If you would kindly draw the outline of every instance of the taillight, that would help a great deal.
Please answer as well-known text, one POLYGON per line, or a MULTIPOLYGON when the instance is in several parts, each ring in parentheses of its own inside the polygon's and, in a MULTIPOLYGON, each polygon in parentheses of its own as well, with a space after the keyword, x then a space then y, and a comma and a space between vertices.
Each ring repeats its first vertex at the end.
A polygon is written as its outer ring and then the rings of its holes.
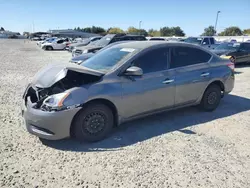
POLYGON ((235 66, 236 65, 232 62, 231 62, 226 65, 232 70, 234 70, 235 66))

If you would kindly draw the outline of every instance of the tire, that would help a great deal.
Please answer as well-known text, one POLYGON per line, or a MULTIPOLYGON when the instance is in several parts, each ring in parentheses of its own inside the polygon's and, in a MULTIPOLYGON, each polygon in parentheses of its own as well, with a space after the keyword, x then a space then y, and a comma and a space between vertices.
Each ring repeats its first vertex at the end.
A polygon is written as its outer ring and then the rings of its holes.
POLYGON ((80 141, 93 142, 95 142, 104 139, 111 131, 114 125, 114 116, 110 108, 107 106, 103 104, 91 104, 87 106, 77 114, 73 122, 73 132, 72 132, 75 138, 80 141))
POLYGON ((50 50, 49 51, 53 50, 53 47, 51 46, 46 46, 46 50, 50 50))
POLYGON ((221 98, 221 88, 217 85, 215 84, 213 84, 209 86, 204 93, 200 104, 199 106, 202 110, 207 111, 214 111, 218 106, 220 102, 221 98))

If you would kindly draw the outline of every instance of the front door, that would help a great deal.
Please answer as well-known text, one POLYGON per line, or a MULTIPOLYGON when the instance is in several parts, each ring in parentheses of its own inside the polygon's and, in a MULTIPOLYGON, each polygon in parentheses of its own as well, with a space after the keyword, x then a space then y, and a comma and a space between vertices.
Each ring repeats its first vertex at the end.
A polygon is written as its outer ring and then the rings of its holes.
POLYGON ((174 47, 171 51, 171 61, 170 68, 174 68, 176 72, 175 81, 176 88, 175 101, 175 105, 176 107, 190 104, 195 103, 202 95, 210 80, 210 67, 208 62, 211 58, 210 54, 202 50, 197 48, 187 47, 174 47))
POLYGON ((173 70, 168 70, 169 48, 160 47, 160 48, 154 49, 144 53, 139 57, 134 60, 131 65, 134 66, 140 67, 144 72, 142 76, 136 76, 130 77, 122 76, 122 98, 124 106, 123 109, 123 115, 126 119, 137 115, 141 115, 147 113, 168 108, 174 107, 175 90, 175 86, 174 77, 175 75, 173 70))

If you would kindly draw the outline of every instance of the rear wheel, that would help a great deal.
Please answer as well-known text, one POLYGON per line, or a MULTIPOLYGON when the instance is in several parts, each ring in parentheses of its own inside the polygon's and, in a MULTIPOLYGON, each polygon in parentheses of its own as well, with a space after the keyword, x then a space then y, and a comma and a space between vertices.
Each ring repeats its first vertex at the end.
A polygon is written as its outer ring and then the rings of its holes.
POLYGON ((73 133, 76 139, 80 141, 95 142, 103 139, 109 134, 113 127, 114 123, 113 113, 112 112, 110 108, 105 105, 101 104, 91 104, 78 113, 74 121, 73 126, 73 133))
POLYGON ((200 105, 200 108, 203 110, 207 111, 211 111, 215 110, 218 106, 220 102, 221 98, 221 89, 218 85, 214 84, 213 84, 208 87, 203 95, 200 105))
POLYGON ((53 50, 53 47, 51 46, 46 46, 46 50, 50 50, 48 51, 53 50))

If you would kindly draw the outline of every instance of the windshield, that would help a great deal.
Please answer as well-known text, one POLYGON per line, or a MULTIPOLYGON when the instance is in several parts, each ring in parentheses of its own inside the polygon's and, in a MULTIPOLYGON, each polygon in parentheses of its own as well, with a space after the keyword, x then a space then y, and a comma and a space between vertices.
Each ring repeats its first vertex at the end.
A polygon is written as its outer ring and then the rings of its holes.
POLYGON ((221 44, 214 49, 218 50, 236 50, 239 46, 239 44, 235 43, 223 43, 221 44))
POLYGON ((105 36, 99 40, 95 43, 96 46, 100 46, 104 47, 104 46, 108 45, 114 36, 115 35, 107 35, 105 36))
POLYGON ((135 51, 135 49, 129 48, 109 48, 99 53, 82 63, 81 65, 85 67, 103 72, 107 72, 112 69, 115 65, 129 54, 135 51))
POLYGON ((201 44, 202 38, 188 37, 190 38, 185 39, 184 42, 197 44, 201 44))

